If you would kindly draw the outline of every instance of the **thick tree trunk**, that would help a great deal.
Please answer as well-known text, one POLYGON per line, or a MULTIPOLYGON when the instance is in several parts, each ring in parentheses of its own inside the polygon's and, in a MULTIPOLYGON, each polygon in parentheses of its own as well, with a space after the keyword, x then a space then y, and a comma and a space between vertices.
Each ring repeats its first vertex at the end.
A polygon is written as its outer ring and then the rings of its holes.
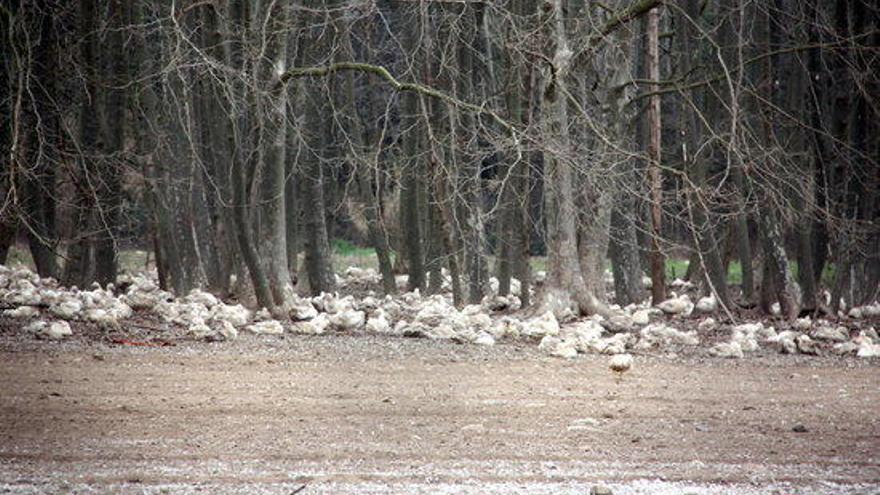
MULTIPOLYGON (((199 190, 206 208, 201 214, 207 218, 200 233, 200 248, 208 262, 208 286, 215 292, 225 295, 230 293, 230 275, 241 270, 241 262, 234 233, 232 205, 231 178, 231 149, 226 120, 222 79, 207 77, 201 79, 198 91, 199 102, 197 114, 201 114, 198 125, 201 130, 201 143, 202 159, 205 165, 199 190)), ((201 20, 203 27, 200 31, 202 47, 210 56, 219 61, 224 60, 223 43, 217 9, 210 5, 204 5, 201 9, 201 20)), ((248 280, 246 276, 239 278, 239 282, 248 280)))
MULTIPOLYGON (((6 265, 10 249, 15 243, 17 232, 17 226, 9 218, 5 217, 0 220, 0 265, 6 265)), ((0 195, 0 201, 4 200, 5 192, 0 195)))
MULTIPOLYGON (((774 295, 780 304, 782 315, 791 322, 798 317, 800 311, 801 297, 800 289, 794 278, 790 268, 781 233, 781 227, 776 219, 775 215, 766 211, 761 220, 762 240, 764 251, 764 270, 765 278, 762 283, 773 288, 774 295)), ((762 298, 764 305, 766 305, 766 299, 762 298)))
POLYGON ((332 292, 336 287, 334 274, 332 268, 332 261, 324 212, 325 207, 323 181, 323 170, 316 156, 311 161, 305 173, 300 179, 302 186, 301 195, 304 201, 304 222, 305 230, 304 249, 305 253, 304 262, 310 290, 312 294, 317 295, 323 292, 332 292))
POLYGON ((125 155, 127 122, 126 113, 127 100, 125 86, 129 79, 128 64, 125 49, 126 36, 124 30, 130 23, 130 3, 122 0, 113 0, 109 3, 107 40, 109 48, 106 52, 110 58, 105 67, 109 72, 105 103, 104 121, 102 127, 106 156, 102 161, 102 172, 99 180, 98 195, 101 228, 99 236, 95 243, 96 270, 95 277, 100 284, 115 282, 118 269, 118 226, 121 217, 122 197, 122 185, 121 180, 123 161, 125 155))
POLYGON ((17 80, 7 88, 17 93, 14 100, 20 102, 12 108, 17 114, 17 133, 13 147, 3 148, 4 158, 12 161, 4 170, 15 187, 14 194, 0 205, 0 209, 10 212, 17 206, 20 224, 26 237, 37 272, 44 277, 57 277, 56 249, 57 243, 55 216, 57 197, 55 176, 61 164, 62 127, 61 110, 57 105, 62 87, 58 81, 59 49, 59 26, 53 13, 51 3, 44 0, 37 0, 20 8, 21 23, 31 23, 38 31, 25 37, 20 35, 13 43, 13 52, 9 54, 13 76, 17 80))
POLYGON ((414 94, 400 95, 403 100, 403 110, 409 131, 404 137, 404 155, 402 159, 402 177, 400 199, 400 225, 403 247, 403 253, 409 276, 407 290, 412 291, 416 289, 424 291, 426 283, 424 265, 422 231, 420 219, 419 197, 420 181, 418 177, 421 169, 418 154, 420 148, 421 136, 420 130, 413 127, 417 122, 416 117, 419 105, 418 96, 414 94))
POLYGON ((560 318, 572 314, 607 313, 607 307, 587 288, 577 250, 577 232, 573 169, 570 156, 568 109, 566 81, 570 67, 572 53, 568 43, 562 0, 544 0, 540 8, 547 44, 551 47, 548 56, 553 62, 543 77, 542 99, 542 132, 547 148, 544 153, 545 175, 545 187, 544 191, 548 256, 548 273, 537 311, 551 310, 560 318))
MULTIPOLYGON (((384 292, 388 294, 396 294, 397 290, 388 240, 381 208, 380 181, 371 179, 371 171, 362 165, 362 169, 358 173, 358 186, 360 190, 360 196, 364 204, 364 213, 366 218, 370 243, 375 249, 384 292)), ((373 166, 378 167, 378 161, 373 166)))
POLYGON ((606 191, 600 191, 598 186, 585 181, 582 183, 587 190, 594 191, 590 198, 580 197, 578 230, 577 234, 578 252, 584 280, 589 291, 593 293, 598 299, 604 302, 605 298, 605 285, 604 278, 606 257, 610 240, 610 220, 612 207, 610 194, 606 191))
POLYGON ((77 196, 75 228, 78 236, 68 250, 63 281, 65 285, 85 286, 91 279, 93 273, 92 252, 92 244, 89 234, 96 226, 93 220, 96 205, 92 203, 91 178, 95 176, 92 162, 97 160, 99 153, 98 145, 99 131, 98 85, 96 80, 98 67, 97 40, 98 12, 95 0, 79 0, 79 32, 81 36, 80 58, 85 72, 86 95, 81 102, 79 115, 80 133, 79 147, 82 151, 78 159, 76 183, 77 196))
POLYGON ((264 88, 270 88, 265 95, 258 95, 257 113, 256 117, 258 152, 261 162, 258 166, 261 177, 259 185, 260 196, 259 205, 259 255, 268 279, 275 305, 282 306, 293 289, 288 266, 288 257, 285 200, 286 165, 287 89, 279 83, 277 67, 285 65, 287 58, 287 35, 285 31, 288 7, 280 2, 272 2, 259 11, 254 23, 262 27, 255 33, 264 58, 255 65, 256 79, 264 88))
POLYGON ((633 198, 624 197, 613 206, 610 224, 610 253, 615 293, 615 302, 622 306, 640 302, 642 293, 642 273, 639 255, 634 217, 636 215, 633 198))

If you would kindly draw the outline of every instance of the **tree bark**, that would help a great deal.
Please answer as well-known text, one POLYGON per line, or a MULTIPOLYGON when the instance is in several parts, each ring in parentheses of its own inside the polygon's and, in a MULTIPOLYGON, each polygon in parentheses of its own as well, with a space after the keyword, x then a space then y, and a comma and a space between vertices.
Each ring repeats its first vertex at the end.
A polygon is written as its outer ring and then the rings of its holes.
POLYGON ((79 0, 79 33, 81 37, 80 59, 85 73, 86 95, 83 99, 79 110, 80 138, 79 147, 82 151, 78 159, 77 175, 75 180, 77 197, 75 226, 78 235, 68 250, 63 283, 69 286, 84 286, 89 282, 94 272, 92 260, 92 244, 89 234, 95 226, 93 209, 97 206, 91 202, 92 193, 90 185, 94 176, 91 164, 98 157, 99 119, 97 73, 98 67, 97 40, 98 12, 95 0, 79 0))
MULTIPOLYGON (((652 303, 656 305, 666 299, 665 274, 665 257, 661 248, 662 226, 663 189, 661 166, 661 121, 660 94, 655 94, 649 98, 647 117, 649 130, 648 149, 651 207, 651 240, 650 259, 652 286, 652 303)), ((647 64, 649 80, 660 81, 659 34, 660 8, 653 8, 648 12, 646 33, 647 37, 647 64)), ((657 88, 655 83, 652 88, 655 92, 657 88)))
POLYGON ((543 75, 542 100, 542 136, 547 147, 544 152, 545 178, 545 187, 544 191, 548 256, 548 272, 538 310, 551 310, 560 318, 572 314, 607 313, 607 307, 587 288, 577 250, 577 239, 576 212, 573 185, 573 169, 570 154, 567 90, 566 86, 572 55, 566 32, 564 12, 561 0, 544 0, 539 8, 544 28, 544 37, 548 47, 547 57, 552 61, 543 75))
MULTIPOLYGON (((779 301, 782 314, 787 320, 792 321, 798 317, 800 311, 801 297, 800 290, 794 279, 784 247, 779 223, 774 214, 767 212, 761 216, 761 227, 764 252, 765 279, 762 281, 765 286, 772 287, 775 298, 779 301)), ((766 307, 766 295, 762 298, 766 307)), ((764 307, 765 312, 770 308, 764 307)))
POLYGON ((98 196, 101 229, 95 244, 96 280, 103 285, 116 281, 118 267, 118 225, 121 217, 122 197, 121 175, 125 153, 127 97, 124 87, 129 78, 125 48, 125 29, 130 23, 130 6, 124 0, 112 0, 109 4, 107 41, 110 48, 105 52, 111 58, 104 68, 109 70, 109 75, 105 98, 104 121, 101 125, 106 156, 101 160, 102 172, 99 177, 98 196))
POLYGON ((257 12, 253 22, 261 28, 255 31, 256 43, 260 48, 264 58, 256 63, 255 78, 263 87, 271 88, 265 96, 258 94, 257 115, 254 123, 257 127, 258 156, 261 162, 258 166, 261 177, 259 206, 259 254, 265 270, 275 305, 282 306, 293 289, 288 266, 288 256, 285 199, 286 168, 287 90, 278 78, 278 66, 283 67, 287 60, 287 6, 281 2, 271 2, 257 12))
POLYGON ((412 291, 418 289, 424 292, 425 286, 425 276, 422 243, 422 230, 420 222, 419 194, 420 182, 418 178, 420 166, 418 156, 421 140, 420 132, 416 127, 419 102, 418 95, 412 94, 399 95, 403 102, 402 108, 404 115, 403 120, 408 123, 409 132, 404 136, 404 156, 402 160, 402 177, 400 199, 400 224, 403 248, 409 275, 407 290, 412 291))
MULTIPOLYGON (((723 305, 729 306, 731 301, 728 293, 726 271, 722 264, 719 245, 715 237, 709 204, 712 199, 705 194, 709 189, 706 178, 708 160, 699 160, 695 155, 702 144, 702 127, 696 115, 702 101, 697 90, 692 90, 684 99, 682 112, 683 156, 689 180, 693 186, 688 199, 688 209, 690 213, 694 241, 693 245, 700 265, 712 292, 723 305)), ((698 0, 688 0, 683 11, 678 17, 678 40, 681 54, 680 71, 684 74, 689 74, 695 64, 691 62, 697 53, 697 47, 691 44, 691 40, 697 38, 697 31, 694 25, 700 17, 700 6, 698 0)))

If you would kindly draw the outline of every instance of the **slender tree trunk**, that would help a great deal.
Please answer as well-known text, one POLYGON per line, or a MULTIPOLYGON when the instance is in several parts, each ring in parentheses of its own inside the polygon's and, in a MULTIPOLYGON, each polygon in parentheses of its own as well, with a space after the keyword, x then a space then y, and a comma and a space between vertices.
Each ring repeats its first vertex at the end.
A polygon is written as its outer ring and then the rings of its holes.
MULTIPOLYGON (((445 259, 448 264, 454 306, 461 307, 464 303, 464 291, 462 281, 462 248, 459 240, 462 236, 458 227, 455 209, 457 195, 455 185, 458 172, 458 162, 455 138, 457 126, 455 118, 456 112, 448 107, 431 100, 423 100, 423 117, 427 132, 429 156, 428 160, 430 183, 430 202, 437 211, 439 233, 445 259), (446 134, 445 144, 441 145, 440 136, 446 134)), ((453 50, 449 50, 452 54, 443 52, 439 63, 440 67, 458 68, 458 54, 453 50)), ((425 79, 430 84, 435 83, 433 71, 437 68, 428 66, 426 60, 425 79)), ((456 81, 452 78, 451 85, 455 88, 456 81)))
MULTIPOLYGON (((817 214, 815 210, 816 198, 816 167, 822 165, 815 162, 815 152, 805 138, 805 133, 795 130, 792 134, 800 155, 805 162, 804 171, 804 179, 803 198, 801 202, 801 213, 796 230, 798 273, 798 280, 803 292, 803 305, 805 309, 814 310, 818 307, 819 296, 817 283, 818 279, 814 271, 815 266, 813 237, 814 233, 813 228, 817 214)), ((804 122, 808 122, 812 117, 807 90, 809 83, 808 72, 801 71, 799 67, 791 68, 792 78, 797 82, 791 93, 796 94, 789 103, 790 110, 802 116, 804 122)))
POLYGON ((102 161, 103 169, 98 190, 99 210, 101 218, 101 231, 95 245, 96 270, 95 277, 100 284, 115 282, 118 268, 118 240, 117 227, 121 218, 122 192, 121 176, 125 153, 127 97, 124 87, 129 78, 125 48, 125 29, 130 23, 130 6, 124 0, 112 0, 109 5, 109 30, 107 35, 109 48, 108 52, 111 58, 107 67, 109 71, 109 87, 106 91, 105 121, 102 126, 107 155, 102 161))
MULTIPOLYGON (((363 212, 366 219, 369 242, 376 253, 384 294, 397 294, 397 288, 394 276, 390 250, 381 207, 381 167, 379 159, 383 146, 381 139, 385 132, 377 133, 371 123, 363 118, 360 111, 362 101, 366 117, 371 120, 374 116, 373 95, 368 94, 359 99, 356 87, 357 80, 355 73, 349 73, 346 80, 346 106, 352 115, 350 133, 359 140, 360 150, 349 158, 354 170, 357 196, 363 207, 363 212)), ((353 60, 357 58, 349 32, 350 27, 341 26, 343 49, 348 59, 353 60)), ((367 81, 371 81, 372 75, 365 75, 367 81)))
POLYGON ((83 153, 79 157, 78 175, 76 179, 77 197, 75 226, 79 235, 68 250, 63 281, 65 285, 73 285, 84 286, 89 280, 93 272, 92 257, 92 245, 89 234, 95 226, 93 210, 95 206, 90 200, 92 193, 90 185, 94 176, 91 164, 98 154, 99 116, 97 103, 99 99, 96 80, 97 74, 97 41, 98 13, 95 0, 79 0, 79 31, 82 40, 80 52, 81 62, 84 68, 87 94, 83 99, 80 108, 80 139, 79 146, 83 153))
MULTIPOLYGON (((370 163, 363 163, 359 165, 357 181, 358 181, 359 194, 364 204, 364 213, 367 221, 368 233, 371 244, 375 249, 383 286, 383 291, 387 294, 397 294, 397 288, 394 276, 387 231, 384 224, 381 205, 382 205, 381 194, 382 181, 376 177, 380 174, 378 156, 381 152, 381 143, 377 142, 376 146, 380 148, 376 153, 377 159, 370 163)), ((364 132, 365 148, 374 141, 370 136, 370 131, 365 128, 364 132)))
MULTIPOLYGON (((251 182, 254 150, 250 148, 249 138, 253 119, 250 112, 254 107, 254 97, 247 85, 240 81, 235 81, 232 85, 233 110, 229 115, 229 127, 228 136, 230 140, 231 156, 230 185, 232 192, 232 214, 236 239, 243 262, 247 268, 258 305, 272 311, 276 309, 268 277, 260 261, 258 252, 253 243, 254 236, 249 213, 251 182)), ((227 64, 238 69, 243 73, 248 73, 249 69, 244 51, 247 40, 247 28, 250 16, 248 3, 243 0, 231 0, 229 6, 228 24, 226 27, 237 42, 229 45, 226 49, 227 64)))
MULTIPOLYGON (((662 222, 663 188, 661 166, 661 119, 660 96, 655 94, 649 98, 647 117, 649 130, 648 149, 650 186, 651 194, 651 254, 650 258, 652 287, 652 304, 658 304, 666 299, 665 274, 665 258, 660 245, 662 234, 662 222)), ((647 64, 649 80, 660 81, 659 36, 659 30, 660 12, 659 8, 654 8, 647 15, 647 64)), ((653 90, 657 89, 657 85, 651 85, 653 90)))
POLYGON ((407 290, 412 291, 416 289, 424 291, 426 282, 425 277, 423 253, 422 231, 420 221, 419 195, 420 183, 418 176, 420 172, 420 163, 417 157, 420 148, 421 138, 420 131, 414 127, 417 121, 416 117, 418 113, 418 96, 413 94, 402 95, 404 117, 409 123, 410 130, 404 138, 404 151, 400 200, 400 224, 404 253, 409 275, 407 290))
MULTIPOLYGON (((812 255, 812 266, 811 271, 814 277, 813 284, 818 287, 825 265, 828 236, 824 219, 827 206, 827 193, 825 171, 829 162, 825 120, 822 115, 826 113, 824 106, 829 94, 827 81, 828 77, 824 70, 819 43, 820 39, 819 30, 820 0, 814 0, 805 3, 806 17, 809 21, 808 36, 808 43, 814 46, 807 53, 807 79, 810 93, 809 97, 810 123, 812 130, 810 136, 814 173, 813 183, 815 190, 816 212, 811 221, 810 251, 812 255)), ((809 292, 805 284, 805 293, 809 292)))
MULTIPOLYGON (((533 229, 531 218, 531 174, 531 153, 526 153, 514 167, 514 189, 516 193, 516 221, 512 227, 515 234, 512 240, 513 260, 513 275, 520 281, 520 291, 519 296, 522 309, 529 306, 531 302, 531 236, 533 229)), ((531 120, 532 83, 534 70, 523 70, 519 78, 523 81, 523 89, 520 97, 518 122, 527 128, 531 120)), ((520 14, 524 11, 523 1, 518 0, 516 6, 520 14)))
MULTIPOLYGON (((799 316, 801 301, 801 291, 792 274, 786 252, 781 223, 771 202, 760 216, 760 224, 764 254, 765 276, 763 283, 774 287, 775 298, 779 301, 782 315, 791 321, 799 316)), ((768 57, 762 66, 759 75, 759 85, 764 101, 776 103, 774 91, 776 76, 773 57, 768 57)), ((770 13, 760 12, 755 26, 765 53, 770 53, 774 46, 773 40, 774 34, 770 13)), ((764 145, 770 147, 775 139, 772 113, 766 110, 762 120, 764 145)), ((762 298, 762 306, 766 306, 766 294, 762 298)))
MULTIPOLYGON (((697 116, 701 101, 700 95, 693 89, 684 101, 682 110, 683 156, 689 178, 695 189, 691 193, 688 200, 688 209, 691 215, 696 259, 707 279, 714 295, 725 305, 729 306, 730 299, 727 287, 726 271, 722 264, 719 245, 715 237, 708 205, 712 198, 705 195, 708 190, 706 178, 708 161, 697 159, 695 155, 702 143, 702 128, 697 116)), ((679 15, 678 39, 681 52, 680 71, 685 74, 690 73, 693 66, 692 59, 697 53, 696 47, 690 43, 698 34, 693 24, 700 18, 700 8, 698 0, 687 0, 683 15, 679 15)), ((688 269, 696 265, 692 261, 688 269)))
MULTIPOLYGON (((459 257, 460 247, 457 239, 454 209, 454 199, 450 191, 451 187, 450 183, 453 179, 446 171, 450 168, 442 166, 443 162, 454 157, 451 143, 446 150, 441 149, 437 143, 437 133, 446 126, 442 124, 447 121, 450 125, 445 130, 453 135, 455 127, 452 120, 452 114, 442 106, 431 106, 431 111, 425 116, 429 137, 430 154, 428 163, 430 167, 431 187, 431 202, 438 212, 439 230, 445 258, 448 264, 452 290, 453 302, 456 307, 461 307, 464 303, 461 272, 459 257)), ((451 168, 455 169, 454 163, 451 168)))

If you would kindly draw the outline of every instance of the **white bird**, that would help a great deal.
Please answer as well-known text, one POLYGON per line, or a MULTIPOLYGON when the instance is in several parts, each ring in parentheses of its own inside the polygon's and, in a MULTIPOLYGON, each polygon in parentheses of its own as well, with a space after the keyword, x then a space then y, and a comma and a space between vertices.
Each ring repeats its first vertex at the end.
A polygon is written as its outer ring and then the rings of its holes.
POLYGON ((616 374, 618 383, 619 382, 623 374, 631 369, 633 362, 633 356, 629 354, 616 354, 610 359, 609 366, 610 370, 616 374))

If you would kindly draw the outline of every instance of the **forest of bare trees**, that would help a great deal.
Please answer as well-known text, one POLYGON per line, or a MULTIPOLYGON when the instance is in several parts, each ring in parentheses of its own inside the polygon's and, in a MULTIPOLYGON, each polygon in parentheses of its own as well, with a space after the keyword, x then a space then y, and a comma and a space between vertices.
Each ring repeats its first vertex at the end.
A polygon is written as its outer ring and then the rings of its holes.
POLYGON ((601 3, 582 0, 13 0, 0 6, 2 65, 2 164, 0 176, 0 263, 19 239, 26 242, 38 273, 72 286, 114 282, 124 249, 149 249, 163 287, 183 295, 196 287, 281 313, 290 294, 334 291, 331 240, 345 239, 374 249, 386 293, 396 292, 395 274, 408 273, 408 289, 433 294, 448 276, 456 306, 481 301, 493 276, 503 296, 515 285, 524 306, 595 315, 642 299, 643 277, 650 276, 654 303, 666 298, 669 258, 690 260, 685 276, 728 308, 778 305, 789 319, 809 310, 836 313, 841 301, 850 306, 877 299, 880 291, 880 2, 873 0, 607 0, 601 3), (530 299, 531 257, 546 256, 546 281, 530 299), (613 298, 603 289, 607 265, 614 274, 613 298), (728 278, 734 265, 742 274, 735 284, 728 278))

